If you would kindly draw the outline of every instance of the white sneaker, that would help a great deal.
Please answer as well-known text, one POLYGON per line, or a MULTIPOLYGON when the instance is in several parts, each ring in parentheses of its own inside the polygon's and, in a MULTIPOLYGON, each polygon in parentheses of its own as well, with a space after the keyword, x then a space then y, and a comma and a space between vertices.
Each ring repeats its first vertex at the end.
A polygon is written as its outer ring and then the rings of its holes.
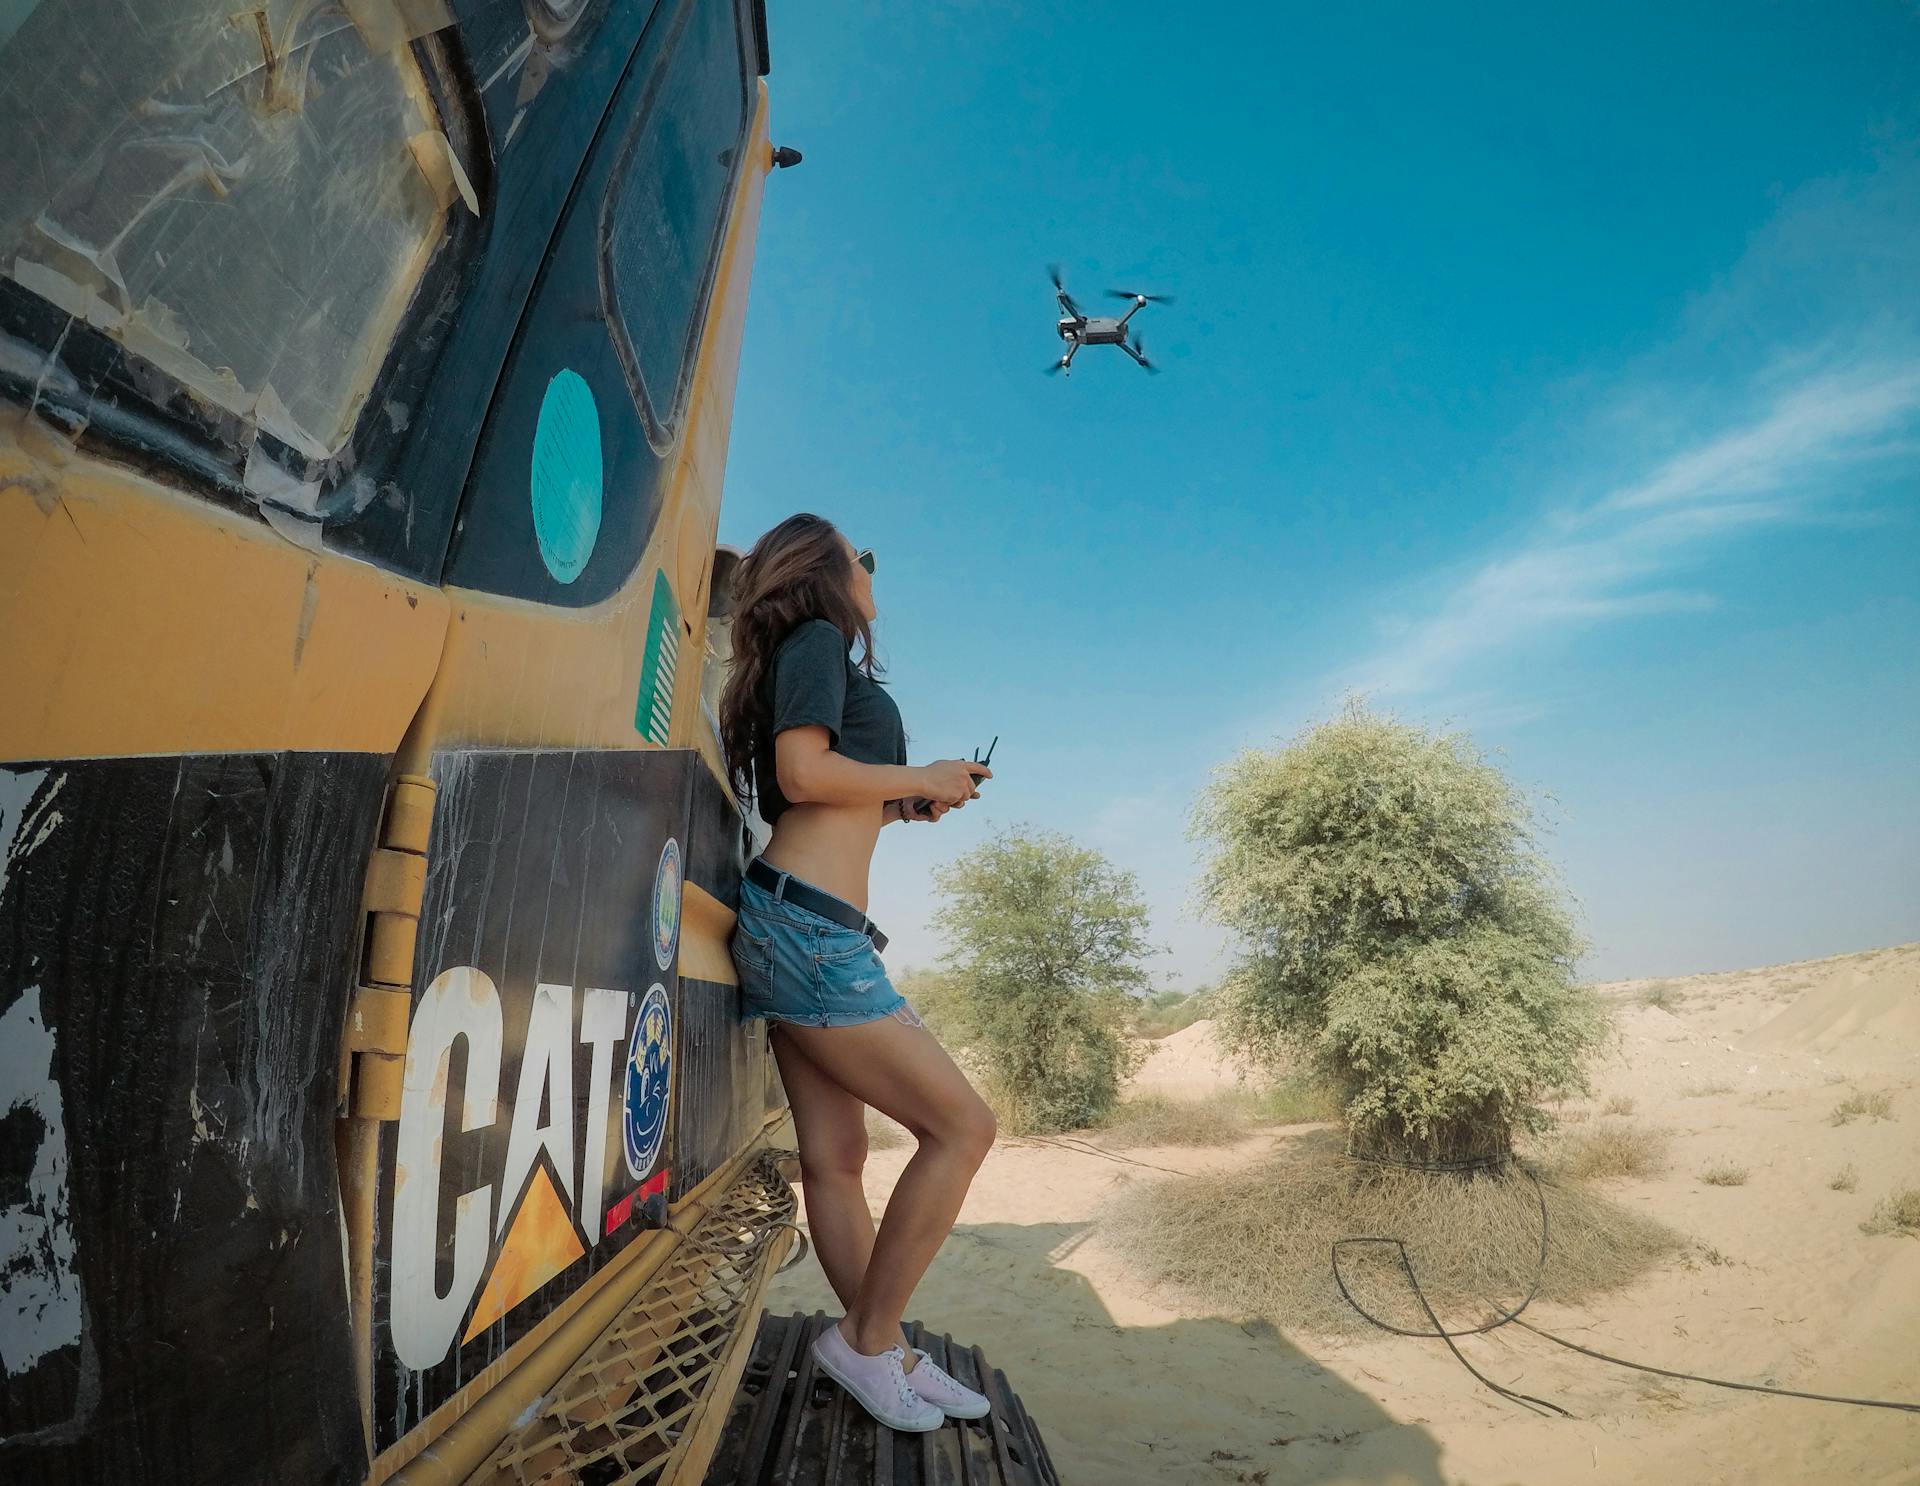
POLYGON ((847 1389, 869 1414, 895 1431, 924 1432, 939 1428, 948 1417, 941 1407, 922 1398, 908 1382, 903 1371, 904 1349, 897 1343, 876 1356, 862 1353, 849 1345, 837 1322, 826 1327, 809 1347, 817 1366, 847 1389))
POLYGON ((920 1360, 906 1375, 909 1385, 923 1398, 941 1408, 947 1416, 958 1418, 981 1418, 991 1410, 990 1400, 984 1395, 960 1383, 931 1360, 925 1349, 916 1346, 913 1350, 920 1360))

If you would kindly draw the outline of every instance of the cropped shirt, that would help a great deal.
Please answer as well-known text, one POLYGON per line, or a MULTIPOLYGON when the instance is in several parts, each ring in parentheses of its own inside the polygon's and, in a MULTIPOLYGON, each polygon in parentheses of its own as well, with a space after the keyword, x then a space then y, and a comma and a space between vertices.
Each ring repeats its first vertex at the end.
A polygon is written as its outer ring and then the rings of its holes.
POLYGON ((771 825, 790 803, 779 790, 773 738, 792 726, 819 725, 828 729, 830 749, 862 763, 906 764, 906 740, 900 710, 885 689, 851 662, 850 643, 835 624, 818 618, 801 621, 777 648, 763 695, 770 709, 770 726, 757 742, 752 763, 760 815, 771 825))

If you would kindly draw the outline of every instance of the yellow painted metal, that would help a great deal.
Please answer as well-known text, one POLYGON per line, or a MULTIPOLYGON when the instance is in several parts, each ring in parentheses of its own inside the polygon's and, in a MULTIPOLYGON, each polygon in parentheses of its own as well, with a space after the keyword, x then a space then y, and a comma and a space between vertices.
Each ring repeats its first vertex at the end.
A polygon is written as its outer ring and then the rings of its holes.
POLYGON ((394 750, 435 670, 450 608, 446 595, 353 560, 304 550, 263 524, 76 451, 34 417, 0 418, 0 699, 0 760, 298 750, 388 753, 394 750))
MULTIPOLYGON (((740 172, 678 445, 670 458, 665 499, 644 555, 625 584, 608 599, 584 609, 564 609, 460 589, 445 590, 451 604, 443 650, 431 685, 399 750, 398 767, 413 776, 427 776, 436 751, 459 747, 648 748, 634 722, 655 573, 666 572, 682 614, 682 662, 676 672, 668 747, 696 748, 718 777, 721 757, 700 707, 701 665, 711 567, 757 225, 770 158, 765 84, 760 82, 745 158, 760 165, 740 172)), ((427 1461, 466 1457, 452 1438, 486 1437, 488 1450, 526 1400, 501 1404, 502 1391, 562 1324, 572 1337, 578 1315, 597 1314, 610 1266, 588 1281, 566 1307, 518 1341, 462 1391, 376 1460, 370 1481, 377 1483, 418 1456, 404 1479, 455 1479, 427 1461)), ((375 983, 402 984, 411 970, 416 919, 375 913, 368 937, 367 978, 375 983)), ((724 940, 697 929, 690 945, 682 925, 682 973, 732 984, 734 977, 724 940)), ((372 1251, 371 1197, 349 1208, 364 1220, 350 1229, 350 1245, 372 1251)), ((343 1169, 343 1182, 371 1188, 378 1168, 363 1157, 361 1165, 343 1169)), ((643 1238, 626 1252, 647 1247, 649 1273, 666 1257, 643 1238)), ((353 1291, 355 1307, 371 1302, 371 1288, 353 1291)), ((683 1227, 684 1206, 675 1208, 670 1233, 683 1227)))
POLYGON ((351 1113, 354 1118, 377 1122, 391 1122, 400 1119, 402 1106, 405 1056, 363 1051, 355 1057, 351 1113))
MULTIPOLYGON (((757 224, 767 167, 741 172, 678 446, 671 457, 663 506, 643 556, 626 583, 602 603, 571 610, 460 589, 446 589, 452 605, 444 651, 430 690, 401 749, 402 767, 423 773, 436 749, 457 746, 584 748, 646 748, 634 722, 655 574, 665 572, 682 614, 682 662, 676 673, 669 747, 697 747, 706 727, 699 705, 700 667, 712 558, 757 224)), ((763 82, 745 158, 765 162, 770 156, 763 82)))
POLYGON ((356 992, 349 1011, 346 1042, 350 1051, 405 1054, 412 997, 409 991, 362 987, 356 992))
POLYGON ((370 863, 363 902, 370 911, 388 912, 419 917, 424 895, 426 857, 422 855, 392 850, 384 847, 375 851, 370 863))
POLYGON ((486 1370, 403 1441, 376 1460, 368 1486, 392 1480, 405 1486, 450 1486, 468 1479, 530 1406, 568 1372, 607 1327, 655 1277, 683 1238, 770 1143, 764 1130, 698 1185, 669 1216, 668 1226, 638 1238, 576 1294, 574 1300, 486 1370))
POLYGON ((737 975, 728 945, 735 919, 734 911, 693 882, 683 886, 679 967, 682 977, 729 985, 737 984, 737 975))
POLYGON ((403 776, 395 781, 389 803, 383 844, 390 849, 424 855, 428 851, 436 788, 430 779, 413 776, 403 776))
MULTIPOLYGON (((397 754, 400 771, 366 887, 367 932, 357 1012, 341 1050, 350 1115, 337 1128, 359 1390, 370 1440, 373 1269, 379 1122, 397 1117, 408 997, 433 809, 432 755, 446 746, 645 748, 633 720, 655 573, 665 572, 684 617, 668 747, 694 747, 718 775, 722 760, 699 704, 707 594, 757 225, 770 155, 765 84, 759 85, 741 175, 660 517, 630 580, 600 605, 572 611, 420 584, 335 553, 305 549, 262 522, 83 452, 31 414, 0 418, 0 733, 0 760, 297 750, 397 754)), ((376 1480, 446 1427, 487 1386, 606 1313, 610 1276, 638 1286, 697 1208, 682 1205, 668 1234, 639 1242, 399 1446, 375 1463, 376 1480)), ((730 912, 710 898, 692 909, 683 950, 687 975, 731 984, 730 912)))

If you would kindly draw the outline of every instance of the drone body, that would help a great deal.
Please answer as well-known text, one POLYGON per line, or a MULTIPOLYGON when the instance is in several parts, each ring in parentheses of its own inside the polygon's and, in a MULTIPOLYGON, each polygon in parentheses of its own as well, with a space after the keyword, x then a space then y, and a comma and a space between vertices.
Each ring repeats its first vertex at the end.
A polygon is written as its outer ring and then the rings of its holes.
POLYGON ((1149 303, 1172 303, 1170 297, 1117 289, 1108 291, 1109 297, 1132 301, 1130 307, 1119 317, 1093 317, 1085 315, 1065 289, 1057 266, 1049 270, 1062 314, 1056 325, 1057 334, 1067 344, 1065 354, 1046 369, 1050 372, 1068 372, 1079 349, 1086 345, 1114 345, 1119 347, 1145 370, 1152 372, 1158 370, 1146 357, 1137 333, 1131 342, 1128 338, 1128 324, 1136 312, 1149 303))

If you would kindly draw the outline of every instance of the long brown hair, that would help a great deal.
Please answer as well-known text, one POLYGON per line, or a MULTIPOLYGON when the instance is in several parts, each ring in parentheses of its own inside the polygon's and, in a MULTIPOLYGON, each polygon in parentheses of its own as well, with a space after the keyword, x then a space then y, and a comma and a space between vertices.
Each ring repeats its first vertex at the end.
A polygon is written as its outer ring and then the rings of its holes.
POLYGON ((734 571, 730 672, 720 698, 720 739, 737 794, 745 802, 753 793, 752 755, 771 723, 771 702, 767 686, 775 651, 798 624, 817 617, 835 624, 850 645, 857 639, 863 652, 855 664, 870 677, 875 673, 871 628, 849 593, 850 560, 837 529, 826 518, 799 512, 764 533, 734 571))

